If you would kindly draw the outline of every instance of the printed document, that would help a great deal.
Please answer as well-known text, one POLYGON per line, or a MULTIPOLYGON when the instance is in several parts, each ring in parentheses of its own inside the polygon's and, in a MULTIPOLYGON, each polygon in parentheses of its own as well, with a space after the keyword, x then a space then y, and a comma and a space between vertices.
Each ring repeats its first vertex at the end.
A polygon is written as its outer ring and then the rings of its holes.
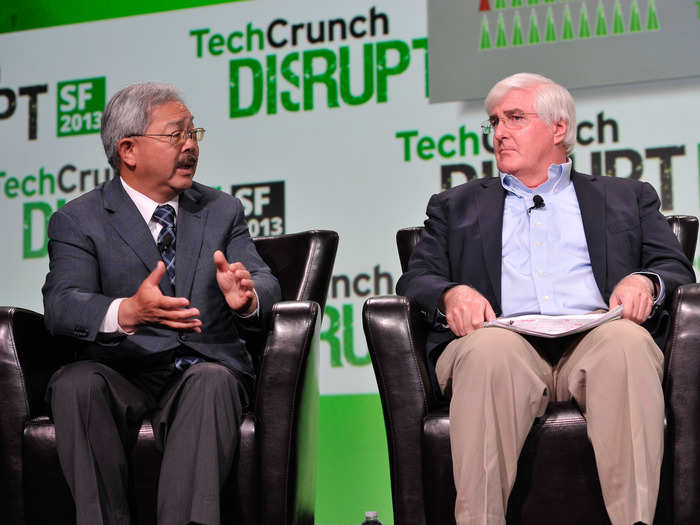
POLYGON ((624 307, 620 305, 615 308, 606 312, 585 314, 552 316, 552 315, 533 314, 499 318, 493 321, 485 322, 484 326, 500 327, 524 334, 548 338, 560 337, 582 332, 589 330, 606 322, 620 318, 624 307))

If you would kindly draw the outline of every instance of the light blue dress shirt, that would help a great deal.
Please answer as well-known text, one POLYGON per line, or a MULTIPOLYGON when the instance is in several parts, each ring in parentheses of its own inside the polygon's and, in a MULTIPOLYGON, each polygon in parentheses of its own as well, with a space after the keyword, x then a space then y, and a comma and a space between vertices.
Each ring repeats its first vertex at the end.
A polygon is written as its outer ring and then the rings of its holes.
POLYGON ((578 201, 571 178, 571 160, 561 165, 552 164, 548 171, 548 180, 533 191, 512 175, 500 173, 501 182, 506 191, 503 220, 502 239, 502 265, 501 300, 504 317, 521 313, 564 314, 578 314, 608 307, 599 290, 593 274, 578 201), (544 201, 544 207, 533 209, 535 195, 540 195, 544 201))

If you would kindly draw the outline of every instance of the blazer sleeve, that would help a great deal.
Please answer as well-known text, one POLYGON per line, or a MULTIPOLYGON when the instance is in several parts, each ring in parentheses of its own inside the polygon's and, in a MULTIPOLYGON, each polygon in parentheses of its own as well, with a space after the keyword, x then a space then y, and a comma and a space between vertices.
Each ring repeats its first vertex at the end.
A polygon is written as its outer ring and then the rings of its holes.
POLYGON ((42 290, 44 303, 44 321, 49 332, 56 335, 66 335, 87 341, 95 341, 98 336, 98 331, 109 305, 114 298, 106 296, 101 293, 99 266, 95 246, 87 233, 80 227, 76 218, 64 210, 59 210, 52 215, 48 228, 49 246, 49 272, 42 290))
POLYGON ((665 288, 665 302, 664 309, 670 309, 675 292, 680 285, 695 282, 695 275, 691 265, 681 248, 678 240, 669 227, 666 219, 659 211, 660 203, 656 192, 651 185, 645 182, 642 186, 639 199, 639 209, 642 238, 641 249, 641 266, 640 271, 657 273, 663 281, 665 288))
POLYGON ((453 281, 451 275, 448 248, 449 229, 447 203, 442 194, 431 196, 426 210, 427 218, 425 222, 425 228, 421 239, 414 249, 410 258, 407 271, 401 277, 397 283, 397 294, 410 297, 418 303, 424 316, 432 323, 441 323, 441 318, 438 314, 442 295, 447 290, 459 284, 467 284, 453 281))
POLYGON ((274 303, 281 301, 281 292, 279 282, 265 262, 260 257, 250 236, 242 205, 236 200, 237 208, 227 242, 226 251, 227 260, 231 262, 240 261, 251 274, 259 304, 258 315, 244 318, 237 316, 237 323, 242 327, 248 330, 252 330, 265 328, 274 303))

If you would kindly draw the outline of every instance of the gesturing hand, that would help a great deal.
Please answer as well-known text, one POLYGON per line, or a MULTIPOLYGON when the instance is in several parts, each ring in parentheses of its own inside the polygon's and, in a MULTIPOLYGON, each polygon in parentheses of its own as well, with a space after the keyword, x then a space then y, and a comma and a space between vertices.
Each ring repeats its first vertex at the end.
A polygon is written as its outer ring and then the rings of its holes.
POLYGON ((242 263, 238 262, 229 264, 224 255, 219 249, 214 253, 213 260, 216 265, 216 276, 219 287, 223 294, 230 308, 242 315, 248 315, 254 312, 257 308, 257 298, 254 292, 254 284, 250 274, 242 263))
POLYGON ((638 324, 643 323, 650 315, 653 305, 653 301, 654 285, 648 277, 638 274, 633 274, 626 277, 619 282, 614 289, 610 297, 609 306, 610 309, 622 304, 623 308, 622 318, 629 319, 638 324))
POLYGON ((450 329, 458 336, 464 336, 482 327, 485 320, 489 321, 496 318, 495 314, 488 300, 471 287, 464 285, 459 285, 451 288, 443 294, 443 302, 445 309, 445 313, 450 329))
POLYGON ((201 333, 201 321, 197 317, 201 314, 197 308, 188 308, 189 300, 185 298, 164 296, 157 285, 165 274, 165 264, 160 260, 156 267, 141 284, 134 295, 123 300, 119 306, 118 315, 119 326, 127 332, 131 332, 139 326, 150 323, 156 323, 180 330, 189 330, 201 333))

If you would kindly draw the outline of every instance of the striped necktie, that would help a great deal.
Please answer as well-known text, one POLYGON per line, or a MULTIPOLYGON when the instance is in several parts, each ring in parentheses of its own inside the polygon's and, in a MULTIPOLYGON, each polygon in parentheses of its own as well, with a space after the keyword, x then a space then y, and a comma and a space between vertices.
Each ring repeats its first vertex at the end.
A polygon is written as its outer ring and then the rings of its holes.
POLYGON ((153 215, 153 219, 163 226, 158 236, 157 244, 166 267, 166 269, 171 285, 175 287, 175 252, 176 242, 175 219, 175 210, 170 204, 158 205, 153 215))

